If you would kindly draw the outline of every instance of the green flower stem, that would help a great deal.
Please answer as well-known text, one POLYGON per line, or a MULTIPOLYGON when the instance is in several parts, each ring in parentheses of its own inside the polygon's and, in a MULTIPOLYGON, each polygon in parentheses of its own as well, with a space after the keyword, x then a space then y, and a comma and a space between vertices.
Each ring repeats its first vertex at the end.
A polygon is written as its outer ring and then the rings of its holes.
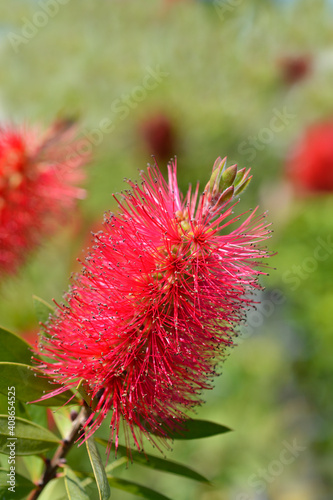
POLYGON ((72 427, 68 435, 61 443, 58 447, 52 459, 46 462, 45 470, 42 477, 37 486, 31 493, 27 500, 36 500, 42 492, 45 487, 50 481, 56 477, 58 468, 63 465, 65 457, 73 445, 80 436, 83 429, 83 425, 91 414, 90 408, 85 403, 79 414, 73 422, 72 427))

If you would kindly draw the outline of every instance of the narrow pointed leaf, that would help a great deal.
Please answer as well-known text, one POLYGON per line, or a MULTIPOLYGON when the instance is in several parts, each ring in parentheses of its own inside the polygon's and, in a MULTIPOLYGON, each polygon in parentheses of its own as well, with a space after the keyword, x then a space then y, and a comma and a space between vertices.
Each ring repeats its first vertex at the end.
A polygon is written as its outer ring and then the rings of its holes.
POLYGON ((183 440, 203 438, 209 437, 231 431, 231 429, 225 426, 212 422, 203 420, 193 419, 188 419, 184 424, 184 429, 173 432, 171 436, 172 439, 183 440))
POLYGON ((10 490, 11 484, 6 482, 10 480, 9 471, 2 468, 0 468, 0 498, 6 500, 7 497, 10 500, 19 500, 24 498, 36 487, 30 480, 19 474, 15 470, 15 484, 14 491, 10 490))
POLYGON ((24 340, 17 335, 1 327, 0 328, 0 361, 7 362, 18 362, 27 364, 31 366, 31 346, 24 340))
MULTIPOLYGON (((9 455, 10 451, 9 443, 15 443, 15 455, 31 455, 43 453, 56 446, 60 443, 59 439, 52 433, 48 430, 34 423, 18 417, 15 418, 15 427, 9 427, 8 415, 0 415, 0 453, 7 455, 9 455)), ((14 451, 14 446, 11 447, 14 451)))
MULTIPOLYGON (((179 428, 172 431, 161 424, 161 430, 165 432, 165 437, 171 439, 184 440, 204 438, 232 431, 232 429, 229 428, 220 424, 208 421, 196 419, 189 419, 183 423, 179 423, 179 428)), ((153 434, 160 435, 155 430, 146 425, 146 430, 153 434)))
POLYGON ((68 466, 65 469, 65 484, 67 495, 67 500, 89 500, 89 497, 86 492, 84 488, 81 484, 78 478, 72 470, 68 466))
MULTIPOLYGON (((188 467, 176 462, 164 459, 145 453, 139 452, 135 450, 131 450, 130 455, 133 461, 138 464, 158 470, 183 476, 201 482, 209 483, 209 480, 200 474, 188 467)), ((128 454, 126 446, 119 445, 117 451, 117 455, 125 456, 128 454)), ((108 446, 108 441, 99 438, 95 438, 96 441, 106 447, 108 446)))
POLYGON ((144 425, 147 432, 159 436, 164 432, 164 438, 171 439, 183 440, 204 438, 232 431, 233 430, 223 425, 208 421, 196 419, 190 419, 178 423, 176 428, 172 430, 165 426, 161 420, 160 423, 160 431, 158 432, 142 420, 142 425, 144 425))
POLYGON ((101 459, 100 455, 93 437, 91 437, 86 440, 86 445, 89 457, 97 484, 99 495, 100 500, 109 500, 111 493, 109 485, 104 466, 101 459))
MULTIPOLYGON (((43 375, 42 372, 37 369, 27 365, 18 363, 0 362, 0 394, 8 394, 8 387, 15 386, 15 395, 16 399, 25 402, 31 402, 37 400, 46 394, 61 387, 59 384, 53 384, 51 380, 43 375)), ((73 395, 71 392, 67 391, 51 398, 36 402, 36 404, 43 406, 61 406, 67 402, 73 395)))
POLYGON ((133 482, 118 478, 108 476, 108 479, 110 486, 119 489, 126 491, 140 497, 150 500, 170 500, 170 498, 153 490, 149 488, 133 482))
POLYGON ((33 298, 34 307, 35 311, 38 321, 42 323, 46 323, 48 319, 50 314, 54 313, 54 308, 48 303, 42 299, 37 296, 34 295, 33 298))

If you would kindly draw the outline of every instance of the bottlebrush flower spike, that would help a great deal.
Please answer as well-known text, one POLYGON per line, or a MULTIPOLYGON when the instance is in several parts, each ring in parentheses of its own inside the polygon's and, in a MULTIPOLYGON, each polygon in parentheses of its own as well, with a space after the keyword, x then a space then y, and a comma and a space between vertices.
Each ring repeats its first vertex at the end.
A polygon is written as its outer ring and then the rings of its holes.
MULTIPOLYGON (((87 422, 86 436, 92 434, 111 410, 111 441, 118 445, 118 434, 121 418, 127 425, 127 442, 129 429, 138 448, 142 447, 142 437, 151 431, 166 439, 186 418, 185 411, 201 404, 200 392, 212 387, 211 382, 216 373, 216 365, 221 360, 237 335, 234 329, 244 318, 247 310, 253 303, 248 293, 259 288, 258 277, 263 271, 257 270, 262 258, 268 257, 267 250, 258 245, 269 236, 268 226, 263 221, 264 215, 258 216, 253 212, 237 227, 226 234, 227 227, 239 221, 240 216, 233 216, 229 200, 222 204, 218 185, 223 177, 220 158, 213 171, 214 180, 208 184, 203 194, 199 197, 199 185, 193 194, 190 187, 184 199, 179 191, 176 174, 176 164, 169 165, 169 183, 165 182, 157 166, 149 166, 147 174, 141 173, 141 185, 127 181, 131 188, 123 194, 118 215, 107 214, 103 230, 93 236, 95 244, 65 298, 67 304, 58 306, 55 314, 46 326, 46 334, 38 350, 50 361, 40 364, 44 372, 63 385, 63 390, 74 388, 83 380, 85 390, 93 402, 91 416, 87 422)), ((245 184, 248 173, 244 170, 237 173, 229 183, 245 184)))
POLYGON ((68 153, 75 144, 74 139, 76 132, 73 122, 58 120, 44 134, 35 129, 16 129, 9 127, 0 129, 0 275, 15 272, 19 265, 23 263, 29 251, 38 245, 44 236, 53 232, 58 224, 65 221, 75 205, 76 199, 84 197, 85 191, 77 186, 83 178, 83 173, 81 167, 84 162, 82 158, 78 155, 69 162, 68 153))

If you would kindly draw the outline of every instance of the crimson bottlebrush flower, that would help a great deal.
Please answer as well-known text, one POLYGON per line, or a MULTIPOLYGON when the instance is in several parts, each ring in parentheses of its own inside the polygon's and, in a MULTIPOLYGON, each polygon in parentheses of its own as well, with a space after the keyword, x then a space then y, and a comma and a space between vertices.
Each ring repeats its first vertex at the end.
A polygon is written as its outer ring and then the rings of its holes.
POLYGON ((249 172, 234 166, 225 169, 226 160, 217 159, 204 193, 199 196, 199 188, 183 197, 178 189, 175 163, 169 166, 169 183, 165 182, 157 166, 149 166, 147 174, 141 173, 142 184, 127 181, 131 189, 123 194, 119 204, 119 215, 107 214, 103 230, 94 235, 94 246, 85 261, 82 272, 75 277, 73 285, 65 297, 66 305, 60 305, 45 327, 46 332, 38 351, 50 361, 40 363, 44 372, 64 386, 46 395, 42 399, 82 383, 93 402, 93 412, 87 423, 89 436, 99 425, 111 410, 111 440, 118 446, 118 433, 121 420, 126 423, 138 447, 142 447, 142 435, 152 432, 166 438, 185 418, 185 411, 201 404, 201 392, 212 387, 211 382, 216 373, 216 364, 225 357, 226 348, 233 345, 236 326, 244 319, 247 308, 253 303, 249 292, 259 288, 258 276, 264 272, 257 269, 262 257, 268 257, 267 250, 257 245, 268 237, 268 226, 263 222, 264 215, 258 216, 253 211, 238 227, 228 230, 241 216, 233 216, 231 201, 249 182, 249 172))
POLYGON ((290 153, 287 163, 287 175, 296 189, 301 192, 333 192, 333 121, 327 121, 315 124, 307 128, 300 139, 295 145, 290 153))
POLYGON ((80 167, 83 163, 82 157, 76 155, 76 159, 67 160, 74 143, 75 129, 70 121, 58 121, 44 133, 36 129, 6 127, 0 128, 0 274, 15 272, 24 261, 28 253, 39 244, 43 236, 52 233, 58 224, 65 221, 74 207, 76 199, 84 197, 85 192, 76 185, 83 179, 83 173, 80 167))

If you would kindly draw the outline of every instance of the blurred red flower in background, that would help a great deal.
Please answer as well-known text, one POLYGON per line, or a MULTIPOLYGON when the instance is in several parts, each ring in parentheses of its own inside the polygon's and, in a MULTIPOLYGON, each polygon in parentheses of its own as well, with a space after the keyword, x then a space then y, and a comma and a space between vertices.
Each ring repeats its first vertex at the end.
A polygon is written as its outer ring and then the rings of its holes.
POLYGON ((294 84, 308 76, 311 71, 312 63, 312 57, 306 53, 301 55, 289 55, 281 56, 277 61, 280 71, 281 76, 285 83, 289 85, 294 84))
POLYGON ((174 125, 169 117, 162 113, 155 114, 140 124, 140 132, 144 141, 148 154, 156 156, 157 161, 164 161, 168 162, 170 158, 174 156, 177 149, 177 139, 174 125))
POLYGON ((298 192, 329 192, 333 191, 333 121, 328 121, 315 124, 307 128, 300 139, 295 145, 290 153, 287 163, 287 175, 298 192))
POLYGON ((71 121, 56 121, 44 134, 35 128, 30 129, 22 128, 4 127, 0 129, 0 274, 15 272, 24 261, 31 250, 38 245, 43 237, 52 233, 60 223, 66 222, 70 217, 77 200, 84 197, 85 191, 78 187, 84 176, 81 167, 84 161, 80 155, 70 155, 73 146, 76 133, 76 128, 71 121))
POLYGON ((75 278, 71 289, 65 297, 66 304, 58 307, 46 326, 46 335, 39 347, 40 351, 50 362, 41 362, 41 369, 64 386, 41 399, 75 386, 83 380, 86 392, 96 402, 86 424, 88 437, 99 425, 111 409, 111 432, 117 448, 121 418, 128 425, 138 448, 142 448, 142 433, 152 440, 151 431, 163 438, 185 419, 184 411, 202 403, 200 396, 202 390, 211 388, 218 361, 224 358, 226 347, 233 345, 234 327, 244 319, 248 307, 254 304, 249 292, 259 288, 258 280, 260 259, 268 256, 267 250, 258 244, 269 236, 268 225, 254 212, 228 234, 225 229, 239 221, 240 216, 232 216, 232 206, 227 206, 247 185, 250 179, 245 169, 238 171, 236 165, 225 169, 226 160, 218 159, 204 193, 199 197, 199 185, 193 194, 190 189, 184 199, 178 188, 175 165, 169 165, 169 181, 167 185, 157 167, 149 167, 147 176, 141 172, 141 185, 128 181, 131 188, 119 202, 121 213, 116 216, 110 213, 105 220, 103 230, 95 234, 95 245, 85 261, 83 269, 75 278))

